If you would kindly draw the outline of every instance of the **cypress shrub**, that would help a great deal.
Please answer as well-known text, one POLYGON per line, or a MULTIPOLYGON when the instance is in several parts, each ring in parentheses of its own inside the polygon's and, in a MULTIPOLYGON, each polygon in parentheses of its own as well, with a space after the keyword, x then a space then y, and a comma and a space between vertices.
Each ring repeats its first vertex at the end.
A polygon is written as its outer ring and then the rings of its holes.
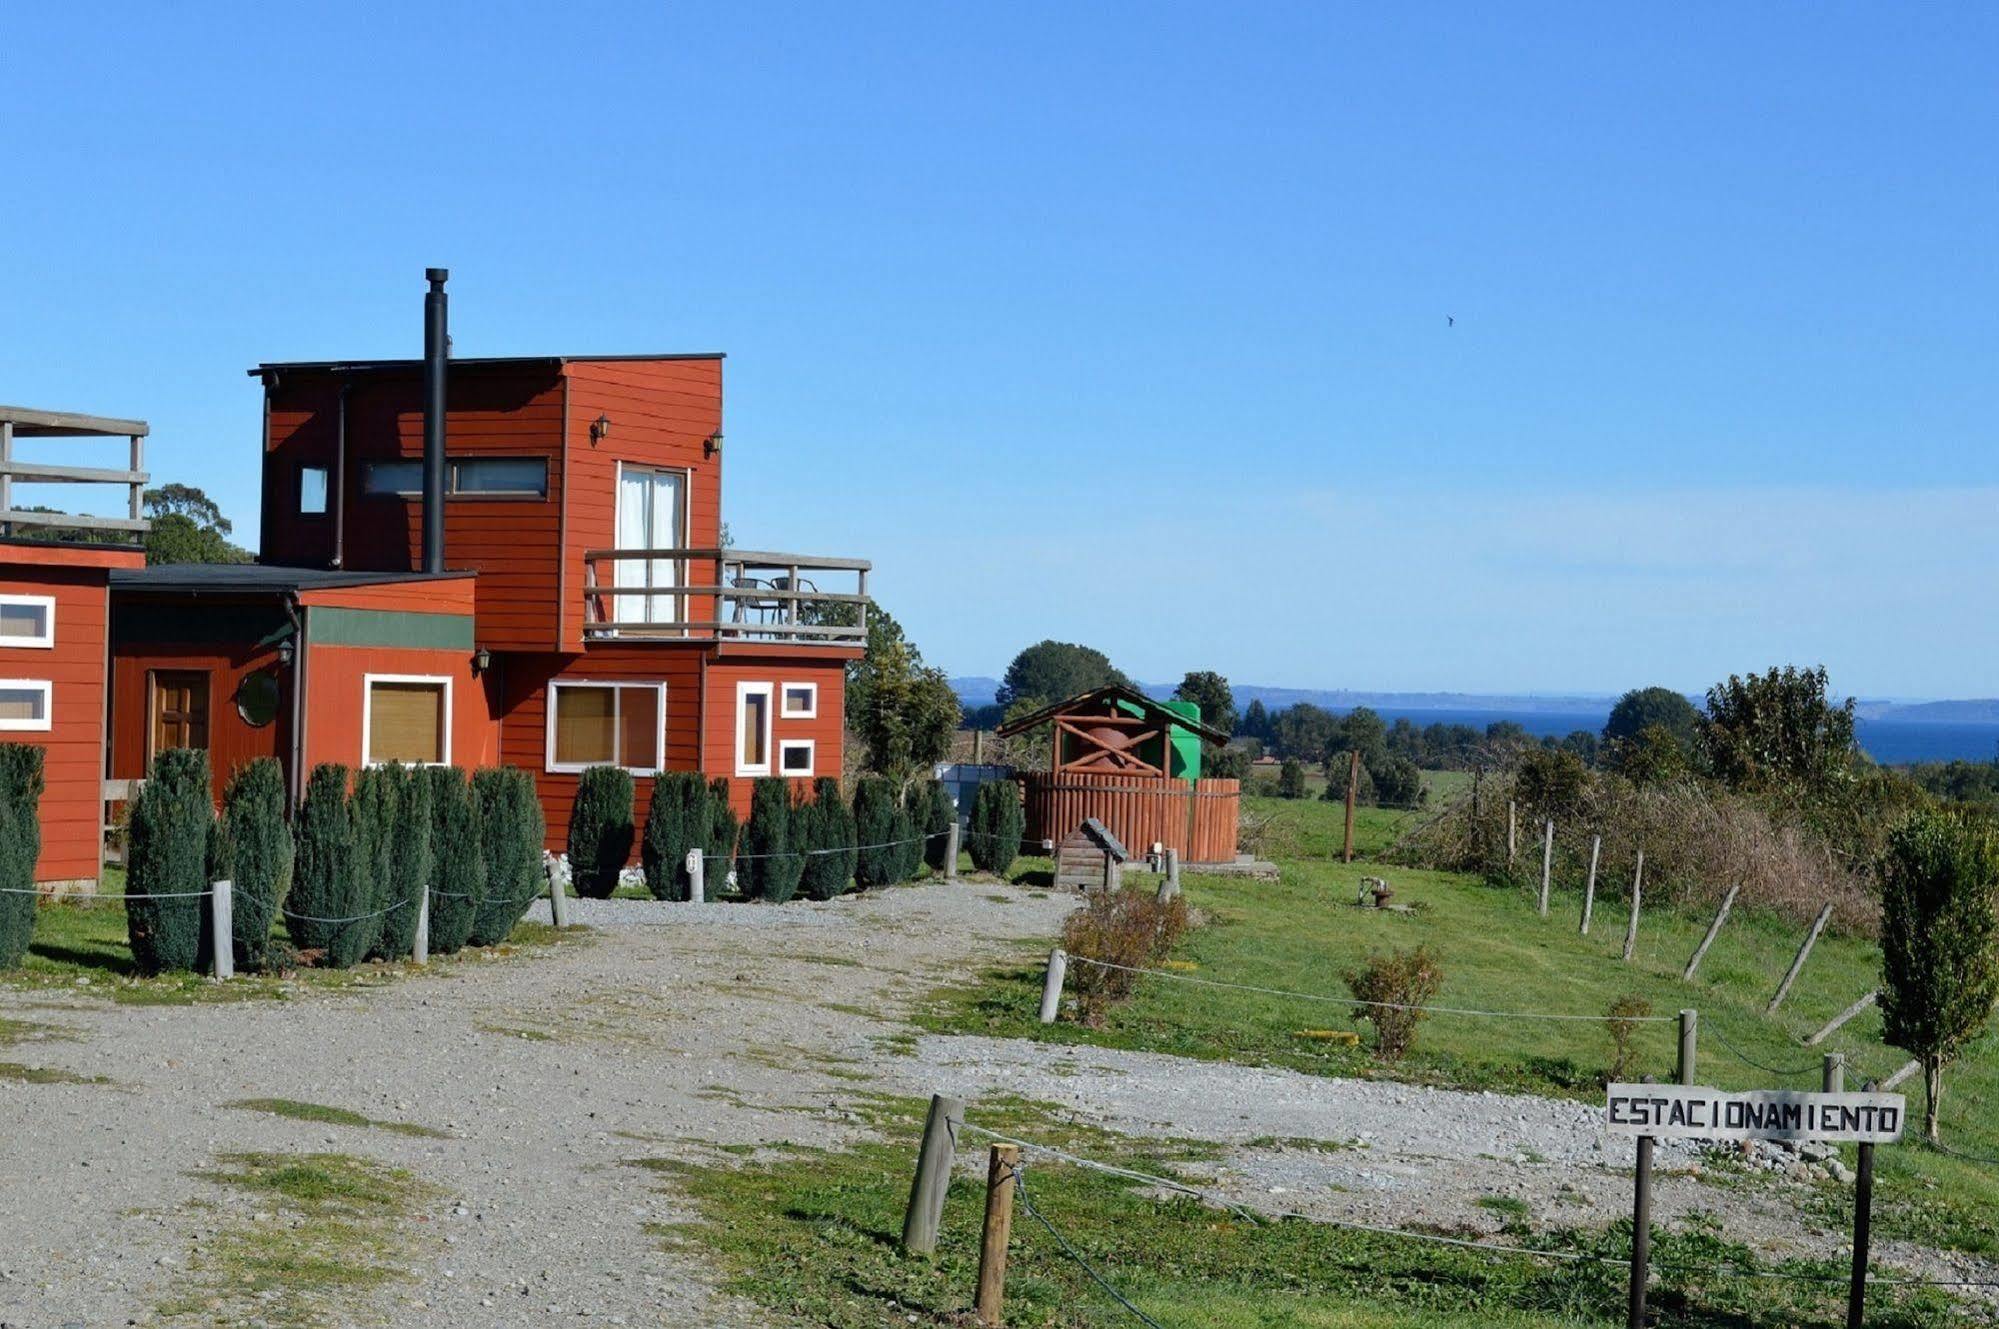
POLYGON ((657 900, 685 901, 690 898, 691 884, 685 861, 689 851, 704 846, 710 813, 708 787, 698 772, 668 772, 655 778, 641 848, 642 865, 648 890, 657 900))
POLYGON ((484 890, 486 877, 477 810, 463 771, 455 767, 431 767, 419 773, 429 787, 432 840, 430 942, 433 953, 450 954, 462 949, 472 928, 484 890))
POLYGON ((891 820, 891 859, 895 882, 902 883, 914 879, 923 864, 923 844, 919 837, 914 809, 907 794, 896 802, 891 820))
POLYGON ((946 866, 946 856, 949 850, 949 830, 956 820, 956 810, 949 793, 942 781, 933 778, 919 781, 915 787, 916 829, 925 838, 921 848, 924 861, 933 872, 942 873, 946 866))
POLYGON ((719 900, 726 891, 728 874, 731 869, 740 830, 740 822, 731 804, 729 781, 719 776, 709 784, 709 810, 704 883, 704 898, 709 901, 719 900))
POLYGON ((815 900, 829 900, 844 892, 853 878, 857 859, 856 823, 841 794, 838 779, 821 776, 815 783, 813 801, 794 810, 794 818, 804 815, 807 829, 803 847, 816 851, 804 860, 802 887, 815 900))
POLYGON ((790 782, 782 777, 761 777, 754 782, 750 817, 743 837, 743 857, 740 875, 746 896, 772 903, 784 903, 793 897, 799 885, 805 861, 801 851, 807 847, 795 829, 790 782))
POLYGON ((342 926, 354 934, 359 956, 378 956, 386 911, 398 901, 394 879, 394 853, 397 811, 398 779, 395 766, 365 767, 356 774, 351 802, 355 838, 354 867, 363 903, 350 913, 361 916, 342 926))
MULTIPOLYGON (((210 769, 206 751, 173 748, 156 757, 144 787, 133 802, 128 857, 128 894, 135 897, 127 902, 129 940, 138 971, 148 975, 197 968, 208 949, 206 900, 197 894, 207 889, 206 869, 213 812, 210 769)), ((16 854, 23 851, 17 816, 15 831, 16 854)))
POLYGON ((980 870, 1003 876, 1010 868, 1018 855, 1024 830, 1024 809, 1014 781, 1001 779, 982 782, 974 798, 967 835, 968 849, 974 864, 980 870))
POLYGON ((293 837, 286 819, 286 794, 282 770, 277 760, 263 756, 237 768, 225 789, 222 818, 217 822, 210 868, 211 878, 232 880, 233 944, 237 961, 248 970, 272 967, 273 926, 291 885, 294 865, 293 837))
POLYGON ((616 889, 633 844, 634 782, 629 772, 614 766, 591 766, 581 774, 572 807, 567 842, 571 886, 578 897, 600 899, 609 898, 616 889))
POLYGON ((24 744, 0 744, 0 970, 19 965, 30 944, 38 907, 33 878, 40 847, 38 809, 43 787, 43 748, 24 744))
POLYGON ((372 953, 380 959, 401 959, 411 957, 421 904, 432 885, 434 853, 431 785, 422 768, 393 765, 384 768, 386 782, 393 791, 394 816, 391 823, 386 898, 376 907, 385 909, 372 953))
POLYGON ((857 783, 853 806, 858 852, 854 881, 862 888, 891 884, 900 878, 899 849, 890 843, 898 838, 896 823, 901 807, 893 785, 885 776, 868 775, 857 783))
POLYGON ((293 887, 282 907, 291 939, 299 950, 320 952, 327 967, 348 968, 364 956, 367 937, 352 924, 320 921, 349 918, 374 908, 368 878, 356 868, 356 835, 353 812, 347 792, 348 768, 330 763, 317 766, 309 776, 304 801, 294 825, 293 887))
POLYGON ((544 881, 542 848, 545 837, 545 823, 530 775, 516 767, 483 768, 474 774, 471 787, 477 806, 487 881, 468 941, 478 945, 493 945, 505 940, 542 890, 544 881))

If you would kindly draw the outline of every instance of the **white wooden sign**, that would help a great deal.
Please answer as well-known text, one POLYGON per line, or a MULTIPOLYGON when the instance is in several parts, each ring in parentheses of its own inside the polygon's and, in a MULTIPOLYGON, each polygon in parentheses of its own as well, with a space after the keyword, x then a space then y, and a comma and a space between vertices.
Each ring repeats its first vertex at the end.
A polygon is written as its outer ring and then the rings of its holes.
POLYGON ((1641 1083, 1609 1085, 1606 1118, 1607 1131, 1612 1135, 1649 1136, 1659 1139, 1822 1141, 1826 1142, 1893 1143, 1901 1136, 1906 1113, 1904 1095, 1887 1093, 1832 1093, 1768 1090, 1733 1093, 1703 1087, 1641 1083))

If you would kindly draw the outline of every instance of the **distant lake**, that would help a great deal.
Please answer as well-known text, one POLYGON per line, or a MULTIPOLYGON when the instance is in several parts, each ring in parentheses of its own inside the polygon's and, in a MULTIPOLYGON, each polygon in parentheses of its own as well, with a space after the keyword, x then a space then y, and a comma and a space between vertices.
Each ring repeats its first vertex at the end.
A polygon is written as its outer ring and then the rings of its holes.
MULTIPOLYGON (((1999 724, 1939 723, 1859 719, 1856 725, 1860 745, 1878 761, 1889 764, 1954 760, 1989 761, 1999 754, 1999 724)), ((1608 706, 1601 710, 1577 712, 1485 710, 1420 710, 1383 707, 1379 712, 1390 722, 1405 717, 1420 728, 1436 723, 1469 725, 1481 730, 1498 721, 1514 721, 1534 735, 1562 737, 1578 729, 1600 732, 1608 716, 1608 706)))

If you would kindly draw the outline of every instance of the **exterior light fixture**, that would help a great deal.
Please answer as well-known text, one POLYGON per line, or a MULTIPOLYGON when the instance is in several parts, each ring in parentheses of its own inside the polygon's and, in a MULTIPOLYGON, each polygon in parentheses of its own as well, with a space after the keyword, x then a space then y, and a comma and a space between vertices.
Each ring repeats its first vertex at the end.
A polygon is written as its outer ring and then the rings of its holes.
POLYGON ((590 435, 593 445, 608 435, 611 427, 611 422, 607 414, 601 414, 591 422, 589 429, 590 435))
POLYGON ((483 673, 490 669, 492 661, 491 652, 485 648, 479 648, 473 654, 471 660, 472 670, 475 676, 483 673))
POLYGON ((721 453, 723 444, 723 434, 718 430, 704 441, 704 451, 706 455, 711 456, 721 453))
POLYGON ((277 658, 281 667, 290 667, 295 659, 296 649, 294 641, 288 638, 277 645, 276 652, 277 658))

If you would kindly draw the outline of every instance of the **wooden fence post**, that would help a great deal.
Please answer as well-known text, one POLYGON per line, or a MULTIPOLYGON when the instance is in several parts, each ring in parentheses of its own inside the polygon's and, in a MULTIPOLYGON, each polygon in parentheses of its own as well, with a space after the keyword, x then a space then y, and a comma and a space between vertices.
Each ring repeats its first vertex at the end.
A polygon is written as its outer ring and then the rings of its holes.
POLYGON ((1066 975, 1066 952, 1058 946, 1051 951, 1047 966, 1038 1020, 1045 1025, 1054 1023, 1059 1013, 1061 998, 1066 975))
POLYGON ((567 929, 570 921, 569 904, 566 892, 557 879, 553 859, 548 862, 545 872, 551 906, 551 921, 557 930, 567 929))
POLYGON ((1877 990, 1868 993, 1853 1003, 1807 1039, 1805 1046, 1816 1046, 1838 1029, 1877 1001, 1879 995, 1877 990))
POLYGON ((1677 1082, 1683 1085, 1691 1085, 1696 1082, 1697 1062, 1698 1014, 1697 1009, 1681 1009, 1678 1019, 1678 1041, 1677 1082))
POLYGON ((1555 823, 1552 818, 1546 821, 1544 835, 1544 848, 1538 905, 1538 913, 1544 917, 1548 914, 1551 879, 1552 857, 1555 823))
POLYGON ((1729 889, 1716 915, 1703 939, 1691 957, 1683 973, 1683 981, 1691 981, 1700 963, 1723 927, 1739 890, 1739 884, 1729 889))
POLYGON ((957 1136, 964 1122, 964 1103, 958 1099, 934 1094, 927 1115, 901 1241, 906 1252, 926 1254, 934 1252, 956 1149, 957 1136))
POLYGON ((427 885, 419 888, 419 896, 417 904, 417 918, 413 938, 412 961, 419 966, 428 964, 430 945, 430 916, 429 889, 427 885))
POLYGON ((1637 851, 1632 887, 1628 925, 1621 958, 1628 963, 1633 959, 1639 926, 1641 907, 1644 853, 1642 849, 1637 851))
POLYGON ((1165 877, 1160 889, 1160 899, 1169 900, 1178 896, 1181 890, 1179 855, 1176 849, 1168 847, 1163 850, 1165 877))
POLYGON ((981 1245, 981 1252, 975 1308, 979 1324, 995 1329, 1003 1323, 1004 1286, 1016 1175, 1020 1156, 1019 1147, 1008 1144, 996 1144, 990 1148, 987 1199, 981 1245))
POLYGON ((220 880, 211 883, 210 916, 213 946, 213 975, 219 980, 232 979, 234 972, 233 936, 233 881, 220 880))
POLYGON ((1354 749, 1350 755, 1350 767, 1345 809, 1344 862, 1352 863, 1354 855, 1354 830, 1358 780, 1361 762, 1359 749, 1354 749))
POLYGON ((700 847, 688 850, 686 861, 686 867, 690 880, 689 901, 694 904, 705 903, 705 853, 700 847))
POLYGON ((1844 1091, 1845 1054, 1837 1052, 1824 1053, 1822 1069, 1822 1091, 1826 1093, 1839 1093, 1844 1091))
POLYGON ((1890 1091, 1898 1087, 1918 1072, 1921 1068, 1921 1060, 1911 1059, 1878 1086, 1884 1091, 1890 1091))
POLYGON ((1777 1009, 1800 974, 1816 942, 1829 921, 1833 908, 1832 903, 1827 903, 1821 909, 1781 983, 1766 1008, 1766 1015, 1773 1014, 1777 1009))
POLYGON ((962 828, 954 813, 952 820, 946 832, 945 861, 945 880, 954 881, 958 878, 962 828))
POLYGON ((1580 927, 1580 935, 1587 936, 1590 930, 1601 845, 1601 835, 1595 835, 1592 840, 1590 860, 1580 927))

